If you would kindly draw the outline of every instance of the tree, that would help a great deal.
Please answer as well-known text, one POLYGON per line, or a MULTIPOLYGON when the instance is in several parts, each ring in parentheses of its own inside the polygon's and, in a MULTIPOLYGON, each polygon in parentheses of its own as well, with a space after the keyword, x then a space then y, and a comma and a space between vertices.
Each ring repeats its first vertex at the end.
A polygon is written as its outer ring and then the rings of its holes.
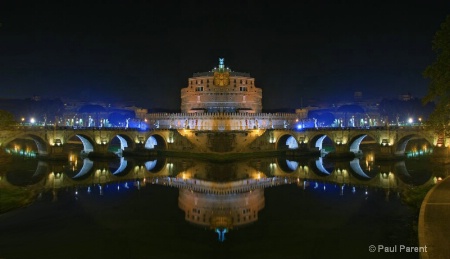
POLYGON ((428 88, 428 93, 422 100, 424 104, 431 102, 435 102, 436 105, 427 122, 439 132, 445 132, 446 127, 448 127, 450 120, 450 15, 448 15, 438 31, 436 33, 432 42, 432 48, 436 53, 436 60, 426 68, 423 74, 425 78, 429 78, 430 82, 428 88))
POLYGON ((0 127, 5 127, 13 125, 17 124, 16 123, 16 122, 13 115, 9 112, 8 111, 0 110, 0 127))

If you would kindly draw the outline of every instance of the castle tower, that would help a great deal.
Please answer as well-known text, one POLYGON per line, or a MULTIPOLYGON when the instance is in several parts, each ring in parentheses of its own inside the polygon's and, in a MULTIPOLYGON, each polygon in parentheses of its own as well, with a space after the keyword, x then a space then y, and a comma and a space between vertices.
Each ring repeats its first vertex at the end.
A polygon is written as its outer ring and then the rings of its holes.
POLYGON ((188 87, 181 89, 181 111, 184 113, 213 113, 218 112, 241 113, 260 113, 262 109, 262 89, 255 87, 255 79, 251 77, 249 73, 243 73, 232 71, 224 65, 224 59, 219 57, 219 66, 208 72, 194 73, 192 77, 188 79, 188 87))

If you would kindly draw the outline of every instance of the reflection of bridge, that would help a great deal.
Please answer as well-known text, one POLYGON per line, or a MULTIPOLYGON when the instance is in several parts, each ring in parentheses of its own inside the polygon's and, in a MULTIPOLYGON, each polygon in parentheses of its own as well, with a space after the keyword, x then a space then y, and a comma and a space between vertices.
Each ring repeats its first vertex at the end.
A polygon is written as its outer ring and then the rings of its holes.
POLYGON ((67 171, 66 164, 39 161, 34 172, 30 172, 27 179, 20 179, 16 184, 14 174, 2 171, 0 175, 0 187, 9 188, 17 188, 26 183, 28 188, 46 190, 106 184, 116 182, 133 181, 138 180, 142 183, 149 182, 171 186, 201 193, 219 195, 236 194, 277 185, 303 181, 332 182, 339 185, 356 186, 363 186, 372 188, 395 189, 407 187, 412 184, 419 185, 434 182, 433 172, 410 175, 404 161, 398 161, 376 166, 377 170, 367 170, 355 165, 355 160, 337 162, 331 167, 323 164, 322 158, 308 160, 309 162, 301 162, 282 159, 260 159, 233 163, 233 167, 225 165, 218 165, 213 167, 203 161, 192 161, 188 163, 182 159, 169 158, 165 159, 157 158, 144 162, 137 162, 121 159, 112 165, 108 162, 102 161, 93 162, 85 158, 75 171, 67 171), (215 181, 208 178, 208 170, 220 170, 219 166, 229 170, 238 170, 237 174, 228 174, 232 177, 238 177, 234 180, 215 181))
POLYGON ((450 145, 450 139, 437 135, 434 131, 420 127, 370 128, 365 129, 347 128, 334 128, 312 129, 299 132, 290 130, 276 129, 272 130, 264 129, 258 129, 242 131, 200 131, 185 129, 173 129, 142 131, 136 129, 94 128, 77 129, 62 127, 55 128, 35 127, 20 127, 2 131, 0 138, 0 146, 4 146, 17 139, 32 139, 36 144, 39 155, 44 156, 68 156, 64 152, 64 146, 72 140, 77 139, 82 143, 84 152, 100 155, 108 154, 108 147, 116 137, 120 143, 120 151, 155 150, 185 151, 203 153, 272 151, 281 150, 308 150, 323 151, 324 140, 328 138, 333 146, 336 154, 360 153, 360 143, 366 138, 380 146, 380 156, 389 156, 404 155, 407 143, 412 139, 424 139, 428 144, 428 148, 436 151, 443 150, 446 154, 450 145))

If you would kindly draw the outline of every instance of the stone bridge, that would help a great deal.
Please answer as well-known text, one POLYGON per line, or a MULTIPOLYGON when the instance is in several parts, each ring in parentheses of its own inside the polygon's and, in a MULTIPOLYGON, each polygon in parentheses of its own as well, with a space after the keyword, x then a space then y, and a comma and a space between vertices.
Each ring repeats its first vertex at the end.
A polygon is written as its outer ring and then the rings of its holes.
POLYGON ((17 139, 32 139, 36 144, 39 156, 59 157, 67 157, 63 148, 68 143, 74 140, 81 141, 84 153, 102 155, 109 154, 108 147, 116 137, 120 146, 118 153, 123 151, 150 150, 164 150, 203 153, 249 153, 259 151, 272 151, 283 150, 299 152, 306 151, 324 151, 323 144, 325 139, 332 143, 335 154, 355 154, 360 153, 360 144, 366 138, 379 145, 381 155, 392 156, 404 155, 407 142, 413 139, 423 139, 428 143, 428 147, 437 150, 441 149, 447 155, 450 144, 450 139, 436 134, 433 130, 422 127, 395 127, 353 128, 322 128, 299 131, 283 129, 257 129, 241 131, 203 131, 184 129, 162 129, 146 131, 135 129, 113 128, 82 128, 60 127, 15 127, 0 131, 0 147, 4 148, 11 142, 17 139))
POLYGON ((419 126, 421 127, 382 127, 360 128, 327 128, 311 129, 300 131, 277 130, 269 131, 266 137, 268 143, 274 143, 276 149, 282 149, 282 148, 295 150, 303 147, 311 150, 324 151, 323 144, 325 139, 329 138, 335 151, 334 152, 338 154, 344 154, 351 153, 356 154, 360 153, 360 145, 364 139, 370 140, 371 143, 379 145, 380 149, 378 156, 401 156, 405 154, 406 147, 409 141, 413 139, 421 139, 426 141, 429 149, 437 150, 442 149, 447 155, 450 144, 450 139, 435 133, 435 131, 419 126))
POLYGON ((151 149, 166 149, 170 143, 173 143, 173 136, 175 132, 170 130, 146 131, 141 131, 137 129, 113 128, 83 128, 61 127, 16 127, 0 131, 0 147, 4 148, 9 143, 17 139, 29 139, 34 141, 37 147, 37 151, 40 156, 53 156, 64 155, 63 148, 66 144, 78 139, 83 144, 83 153, 89 153, 104 154, 108 153, 108 148, 113 139, 117 138, 120 144, 120 148, 119 152, 128 149, 133 150, 137 148, 151 149))

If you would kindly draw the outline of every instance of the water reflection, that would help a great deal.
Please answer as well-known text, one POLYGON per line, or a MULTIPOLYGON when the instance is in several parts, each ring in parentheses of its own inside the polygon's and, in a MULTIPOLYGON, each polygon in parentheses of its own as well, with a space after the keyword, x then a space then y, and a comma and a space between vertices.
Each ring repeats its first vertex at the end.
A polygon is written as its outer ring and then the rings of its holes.
POLYGON ((293 183, 300 188, 324 192, 329 188, 339 188, 339 194, 362 192, 366 195, 370 195, 369 189, 381 189, 385 191, 387 201, 391 192, 396 193, 412 186, 417 186, 434 184, 443 171, 435 172, 422 161, 413 160, 379 163, 370 158, 356 159, 349 161, 327 161, 322 158, 289 159, 285 158, 262 158, 230 163, 213 163, 188 159, 155 157, 144 160, 138 160, 123 158, 107 161, 92 161, 86 158, 72 157, 66 164, 48 161, 28 160, 19 167, 17 162, 12 163, 0 172, 0 187, 12 189, 26 187, 40 193, 51 192, 56 202, 59 190, 71 190, 74 196, 84 193, 103 195, 104 188, 114 188, 118 192, 139 190, 149 184, 156 184, 179 189, 178 204, 180 209, 184 211, 186 221, 199 226, 213 230, 217 233, 219 241, 225 241, 225 233, 257 221, 259 212, 265 207, 264 189, 293 183))

